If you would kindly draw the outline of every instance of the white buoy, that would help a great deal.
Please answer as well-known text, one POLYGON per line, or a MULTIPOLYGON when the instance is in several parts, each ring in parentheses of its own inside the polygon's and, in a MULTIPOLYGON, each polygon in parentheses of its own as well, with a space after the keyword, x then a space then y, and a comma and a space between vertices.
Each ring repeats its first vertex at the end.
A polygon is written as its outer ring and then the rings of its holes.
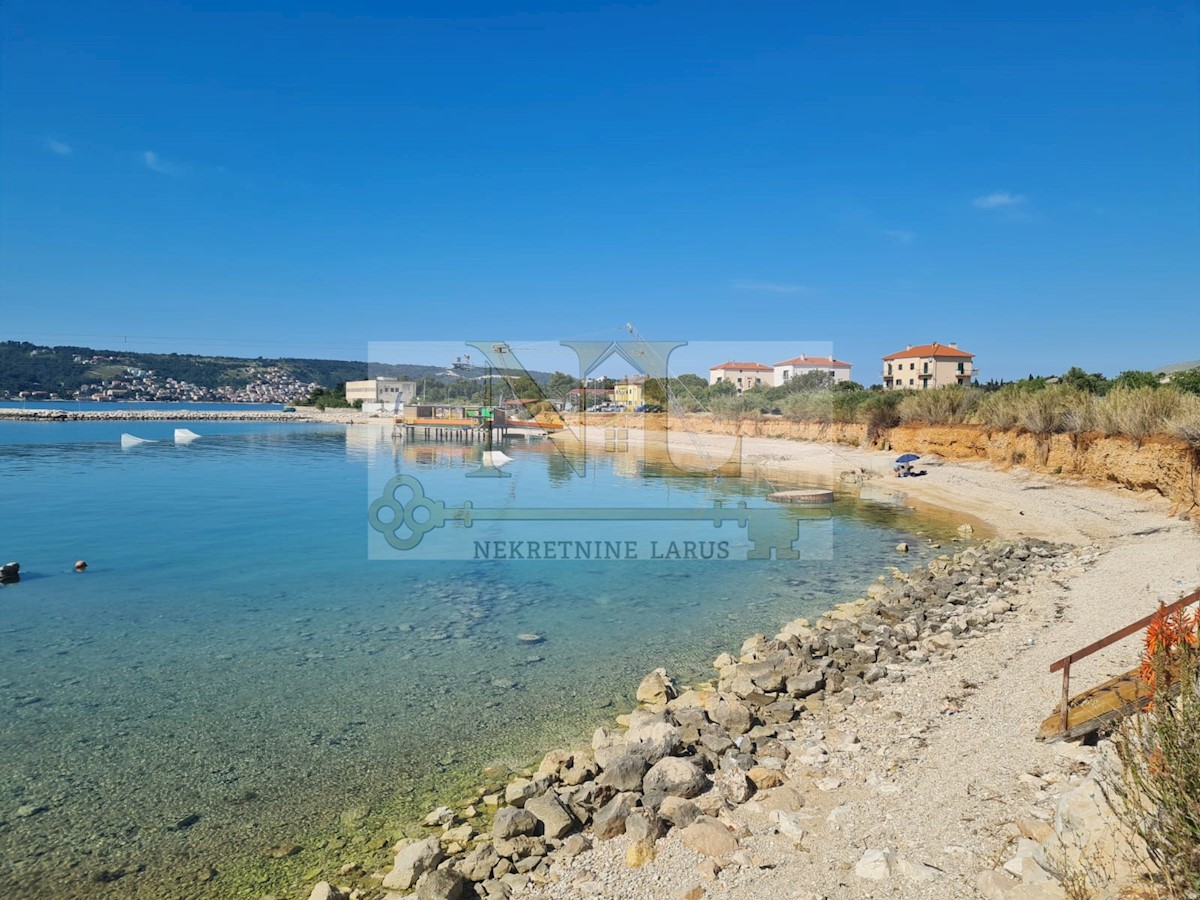
POLYGON ((153 440, 140 438, 128 433, 122 433, 121 438, 121 444, 122 448, 127 448, 147 443, 151 443, 158 442, 153 440))
POLYGON ((482 464, 485 466, 500 467, 512 461, 511 458, 501 451, 483 451, 482 456, 482 464))
POLYGON ((201 437, 202 436, 186 428, 176 428, 174 431, 174 439, 176 444, 189 443, 201 437))

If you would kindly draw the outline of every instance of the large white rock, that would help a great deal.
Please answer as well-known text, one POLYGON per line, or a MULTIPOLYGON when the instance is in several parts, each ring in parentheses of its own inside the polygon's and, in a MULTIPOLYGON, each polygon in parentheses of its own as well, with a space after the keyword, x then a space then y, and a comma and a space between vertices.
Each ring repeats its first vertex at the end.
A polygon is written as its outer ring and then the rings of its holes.
POLYGON ((873 880, 884 880, 892 876, 895 864, 895 853, 887 849, 867 849, 855 867, 855 874, 861 878, 873 880))
POLYGON ((799 813, 775 809, 768 814, 770 820, 774 822, 779 833, 796 842, 802 841, 807 832, 802 823, 803 819, 799 813))
POLYGON ((434 869, 444 856, 440 842, 435 836, 428 839, 410 844, 401 849, 395 858, 393 870, 384 878, 382 885, 387 890, 408 890, 414 887, 421 875, 434 869))
POLYGON ((665 757, 657 762, 646 774, 643 779, 643 788, 647 793, 658 791, 668 795, 690 798, 700 794, 707 786, 707 779, 702 770, 689 761, 676 757, 665 757))

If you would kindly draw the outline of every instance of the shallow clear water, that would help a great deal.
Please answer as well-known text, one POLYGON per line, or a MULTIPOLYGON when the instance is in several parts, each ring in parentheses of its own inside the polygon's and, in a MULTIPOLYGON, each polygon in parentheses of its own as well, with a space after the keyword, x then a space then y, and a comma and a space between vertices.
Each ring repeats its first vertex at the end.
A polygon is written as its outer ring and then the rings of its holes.
MULTIPOLYGON (((397 471, 417 474, 430 492, 452 503, 462 499, 463 470, 475 466, 478 448, 399 446, 375 427, 179 422, 205 436, 188 446, 169 442, 175 423, 0 423, 0 556, 22 563, 22 583, 0 589, 0 871, 6 896, 91 897, 255 896, 303 878, 330 858, 320 849, 351 820, 362 825, 338 859, 367 857, 366 838, 440 789, 446 801, 486 764, 527 760, 536 749, 579 737, 628 706, 640 677, 659 663, 686 677, 703 673, 714 655, 753 633, 851 598, 896 559, 895 542, 939 529, 904 510, 840 499, 812 558, 795 561, 370 561, 366 508, 373 489, 397 471), (261 851, 291 841, 306 849, 294 858, 266 861, 261 851), (121 450, 122 430, 161 441, 121 450), (524 632, 545 636, 536 646, 516 640, 524 632), (84 575, 71 570, 76 558, 91 564, 84 575)), ((636 477, 638 469, 620 452, 591 462, 580 480, 546 446, 509 445, 512 477, 470 489, 477 506, 542 505, 557 495, 582 505, 687 506, 767 492, 763 484, 636 477)), ((654 525, 658 537, 695 536, 696 524, 654 525)))

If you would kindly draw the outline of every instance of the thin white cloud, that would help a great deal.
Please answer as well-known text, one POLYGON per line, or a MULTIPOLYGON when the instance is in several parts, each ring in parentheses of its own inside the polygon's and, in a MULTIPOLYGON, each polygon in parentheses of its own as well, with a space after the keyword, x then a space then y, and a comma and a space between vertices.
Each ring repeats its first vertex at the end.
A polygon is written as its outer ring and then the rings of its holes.
POLYGON ((735 289, 745 291, 753 291, 786 294, 801 294, 809 292, 810 288, 806 285, 786 283, 755 281, 737 281, 732 284, 735 289))
POLYGON ((884 235, 893 240, 896 244, 907 245, 913 243, 916 238, 915 232, 901 229, 888 229, 883 231, 884 235))
POLYGON ((1024 205, 1028 200, 1024 195, 1011 193, 1006 191, 999 191, 977 197, 971 202, 975 208, 986 210, 1007 209, 1024 205))
POLYGON ((189 166, 166 160, 153 151, 147 150, 142 155, 142 159, 146 167, 152 171, 166 176, 177 177, 187 174, 190 170, 189 166))
POLYGON ((63 157, 70 156, 73 151, 70 145, 62 141, 51 138, 45 139, 45 146, 48 151, 58 156, 63 157))

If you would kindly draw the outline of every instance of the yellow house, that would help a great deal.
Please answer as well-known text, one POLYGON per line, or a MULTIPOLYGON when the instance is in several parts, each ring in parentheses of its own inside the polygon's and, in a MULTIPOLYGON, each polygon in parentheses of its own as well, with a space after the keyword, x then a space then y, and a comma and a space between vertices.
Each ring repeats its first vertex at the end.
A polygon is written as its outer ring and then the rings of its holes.
POLYGON ((913 389, 918 390, 953 385, 971 384, 976 373, 973 365, 974 355, 959 349, 955 343, 945 345, 934 343, 916 346, 909 345, 907 349, 883 357, 883 385, 887 390, 913 389))
POLYGON ((623 405, 627 411, 631 411, 636 407, 645 402, 644 395, 645 376, 640 376, 633 378, 627 378, 615 384, 613 402, 623 405))

